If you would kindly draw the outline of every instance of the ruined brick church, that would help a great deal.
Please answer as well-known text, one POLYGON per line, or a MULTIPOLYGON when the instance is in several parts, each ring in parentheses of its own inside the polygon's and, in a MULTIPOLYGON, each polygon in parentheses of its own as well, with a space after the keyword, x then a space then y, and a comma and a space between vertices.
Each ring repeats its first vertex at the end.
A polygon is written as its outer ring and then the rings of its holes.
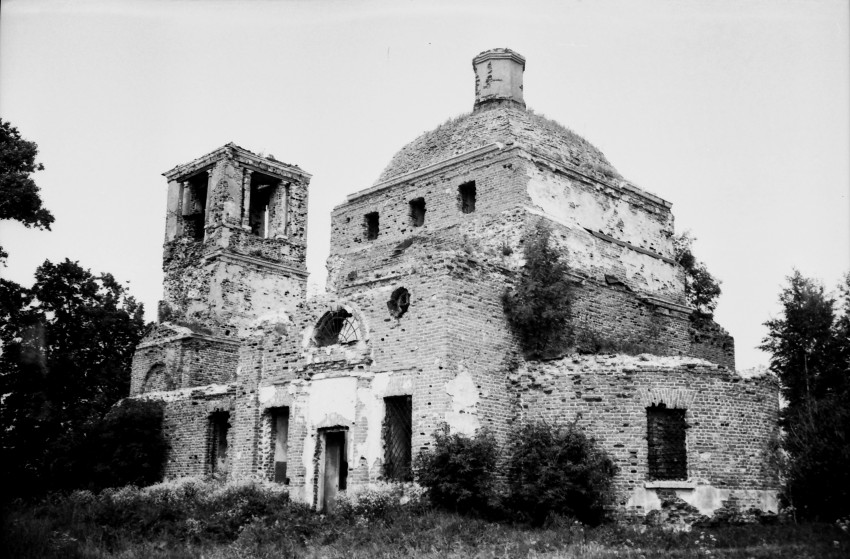
POLYGON ((133 363, 131 396, 165 401, 165 431, 171 446, 165 477, 212 475, 234 479, 257 476, 288 485, 292 498, 326 510, 340 492, 380 480, 410 480, 414 455, 431 445, 433 432, 446 422, 454 432, 469 433, 486 426, 502 439, 516 421, 535 419, 566 422, 577 419, 609 452, 619 467, 616 483, 619 507, 639 515, 660 507, 663 498, 674 494, 708 515, 729 500, 776 511, 777 480, 767 461, 778 418, 778 386, 769 378, 744 379, 735 371, 733 339, 711 320, 697 318, 685 298, 683 270, 673 258, 671 204, 623 179, 600 151, 570 130, 527 109, 523 97, 524 58, 509 49, 493 49, 474 57, 475 99, 473 111, 420 136, 397 152, 373 186, 348 195, 333 211, 326 296, 306 298, 307 209, 310 175, 299 167, 229 144, 168 172, 167 219, 163 254, 164 294, 158 323, 137 347, 133 363), (652 351, 637 356, 577 353, 552 361, 522 361, 500 301, 523 265, 523 235, 542 220, 570 267, 574 291, 571 327, 585 339, 651 343, 652 351))

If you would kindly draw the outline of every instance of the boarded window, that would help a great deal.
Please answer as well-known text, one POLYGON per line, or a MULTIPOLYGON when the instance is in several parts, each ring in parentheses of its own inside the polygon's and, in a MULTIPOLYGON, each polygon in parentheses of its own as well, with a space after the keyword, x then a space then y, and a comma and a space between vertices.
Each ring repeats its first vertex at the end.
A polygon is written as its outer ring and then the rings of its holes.
POLYGON ((685 409, 669 409, 663 404, 647 408, 647 429, 649 478, 655 480, 687 480, 686 430, 685 409))
POLYGON ((411 461, 412 451, 412 399, 410 395, 385 398, 386 414, 383 429, 385 451, 384 464, 384 474, 387 479, 399 481, 412 481, 411 461))
POLYGON ((417 227, 424 225, 426 211, 424 198, 417 198, 409 202, 410 208, 410 220, 412 226, 417 227))
POLYGON ((459 206, 462 212, 466 214, 474 212, 476 207, 476 190, 475 181, 461 184, 458 190, 459 206))
POLYGON ((338 344, 346 345, 355 343, 359 340, 358 331, 359 327, 352 314, 343 308, 338 308, 337 310, 329 311, 323 315, 317 324, 314 331, 313 340, 317 347, 323 347, 338 344))
POLYGON ((372 212, 364 215, 364 221, 365 235, 367 240, 373 240, 377 238, 379 233, 379 214, 376 212, 372 212))
POLYGON ((289 414, 289 408, 284 407, 271 410, 271 429, 272 451, 272 459, 274 470, 274 481, 278 483, 288 484, 289 480, 287 476, 288 448, 289 414))
POLYGON ((210 415, 210 469, 212 473, 225 473, 229 470, 228 453, 228 434, 230 426, 230 412, 216 412, 210 415))

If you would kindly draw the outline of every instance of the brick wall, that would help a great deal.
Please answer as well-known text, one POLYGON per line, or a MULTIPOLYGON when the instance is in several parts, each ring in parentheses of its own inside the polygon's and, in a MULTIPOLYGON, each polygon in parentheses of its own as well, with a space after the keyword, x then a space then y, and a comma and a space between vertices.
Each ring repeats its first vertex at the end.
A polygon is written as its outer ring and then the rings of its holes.
POLYGON ((189 389, 176 390, 166 394, 158 393, 136 396, 140 398, 150 398, 164 401, 163 433, 169 444, 169 451, 164 473, 165 480, 188 476, 203 476, 211 473, 212 438, 210 420, 213 413, 220 412, 231 412, 231 427, 228 437, 228 446, 232 448, 233 426, 233 389, 226 385, 210 385, 189 389))
POLYGON ((410 237, 429 235, 447 227, 474 220, 484 214, 500 212, 523 203, 526 197, 523 189, 525 178, 520 166, 520 159, 512 152, 504 153, 497 151, 484 155, 475 161, 443 169, 437 174, 416 178, 370 193, 359 195, 334 209, 332 214, 331 257, 359 251, 392 252, 392 247, 410 237), (470 181, 474 181, 476 190, 476 208, 473 214, 462 213, 458 188, 470 181), (374 242, 365 239, 364 216, 371 212, 379 213, 380 231, 374 242), (415 227, 412 223, 409 201, 424 198, 426 213, 422 227, 415 227))
POLYGON ((223 384, 233 381, 238 359, 238 341, 227 339, 218 339, 202 334, 194 333, 187 328, 159 324, 149 333, 137 347, 133 360, 131 371, 131 395, 157 390, 157 385, 166 385, 173 389, 196 387, 214 383, 223 384), (154 373, 161 376, 162 380, 152 384, 149 379, 152 369, 154 373))
POLYGON ((542 419, 551 422, 570 422, 576 420, 611 454, 620 470, 616 480, 621 505, 625 505, 628 493, 648 481, 647 408, 662 403, 669 409, 684 409, 686 424, 687 478, 699 483, 732 490, 776 490, 778 483, 775 473, 769 466, 770 442, 778 430, 778 385, 774 379, 767 377, 744 379, 726 368, 694 360, 672 358, 577 356, 552 362, 530 363, 509 376, 508 388, 514 399, 518 417, 525 420, 542 419))

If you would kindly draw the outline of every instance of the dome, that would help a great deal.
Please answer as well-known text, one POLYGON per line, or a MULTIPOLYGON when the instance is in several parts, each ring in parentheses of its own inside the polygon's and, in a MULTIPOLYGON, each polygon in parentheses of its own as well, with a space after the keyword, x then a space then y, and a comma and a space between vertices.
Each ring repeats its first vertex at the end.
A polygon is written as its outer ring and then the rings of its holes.
POLYGON ((420 136, 396 153, 375 184, 385 181, 478 148, 497 142, 508 145, 515 144, 528 148, 546 157, 603 181, 622 180, 621 176, 611 165, 601 151, 574 132, 555 121, 513 104, 497 104, 478 109, 450 120, 435 129, 420 136))

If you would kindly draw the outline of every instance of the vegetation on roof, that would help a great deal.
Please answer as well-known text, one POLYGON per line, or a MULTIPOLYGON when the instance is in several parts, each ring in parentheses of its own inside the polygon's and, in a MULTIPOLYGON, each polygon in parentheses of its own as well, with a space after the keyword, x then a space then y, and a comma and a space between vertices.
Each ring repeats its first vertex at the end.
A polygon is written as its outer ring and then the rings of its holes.
POLYGON ((515 142, 532 147, 563 163, 577 168, 580 172, 601 180, 615 181, 623 178, 611 165, 599 149, 570 129, 542 114, 537 114, 532 110, 506 106, 486 110, 469 112, 448 119, 434 129, 421 135, 398 151, 375 183, 425 167, 492 142, 515 142))

